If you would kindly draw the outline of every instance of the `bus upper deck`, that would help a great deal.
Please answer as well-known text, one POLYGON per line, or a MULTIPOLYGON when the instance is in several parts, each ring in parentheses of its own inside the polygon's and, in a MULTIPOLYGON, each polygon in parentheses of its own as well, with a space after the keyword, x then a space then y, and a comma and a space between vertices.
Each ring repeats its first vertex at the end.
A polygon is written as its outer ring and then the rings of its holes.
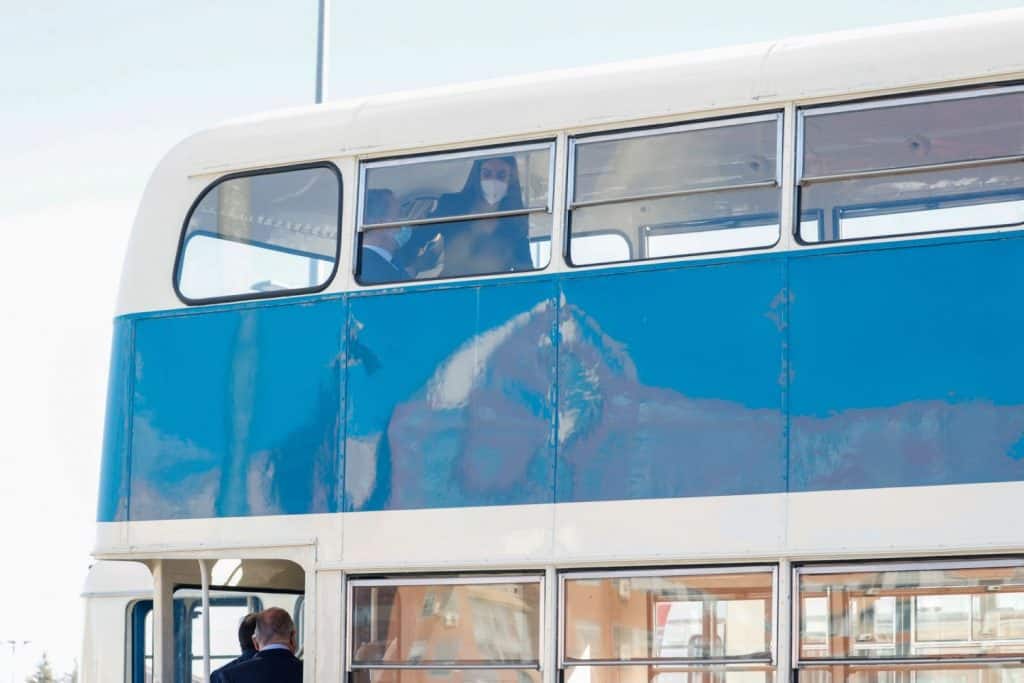
MULTIPOLYGON (((510 648, 504 668, 528 678, 575 666, 565 652, 551 653, 563 569, 629 573, 601 589, 628 602, 650 566, 743 563, 757 575, 735 607, 714 607, 705 621, 743 615, 741 665, 758 681, 800 659, 821 679, 871 648, 842 642, 828 628, 829 595, 872 580, 865 565, 809 588, 807 650, 784 655, 793 562, 1020 553, 1020 538, 1005 518, 1024 492, 1024 367, 1017 340, 1024 327, 1024 85, 1024 11, 1005 12, 363 100, 234 122, 190 138, 168 154, 146 188, 127 255, 115 327, 99 507, 97 556, 146 561, 153 570, 156 632, 173 631, 173 593, 200 585, 195 561, 292 562, 303 571, 306 624, 318 681, 348 675, 375 680, 391 623, 370 623, 396 606, 407 572, 427 574, 405 600, 450 629, 478 604, 478 618, 549 646, 510 648), (466 572, 504 612, 450 593, 466 572), (343 623, 344 606, 360 600, 370 622, 343 623), (336 647, 360 628, 368 651, 336 647)), ((717 626, 642 662, 686 679, 695 652, 714 656, 717 626)), ((658 633, 698 616, 645 592, 658 633)), ((909 629, 901 596, 862 618, 909 629)), ((603 666, 631 666, 625 629, 603 666)), ((410 631, 404 656, 411 668, 424 657, 410 631)), ((1017 585, 1012 561, 990 585, 1017 585)), ((597 650, 584 616, 574 636, 597 650)), ((968 635, 956 639, 968 653, 984 639, 968 635)), ((165 675, 175 648, 159 644, 165 675)))

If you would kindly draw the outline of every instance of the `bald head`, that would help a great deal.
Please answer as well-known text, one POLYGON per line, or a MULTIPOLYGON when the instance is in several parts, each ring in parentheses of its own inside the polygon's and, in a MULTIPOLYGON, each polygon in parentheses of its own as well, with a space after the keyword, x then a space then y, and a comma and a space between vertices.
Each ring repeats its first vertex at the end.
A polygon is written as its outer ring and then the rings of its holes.
POLYGON ((294 653, 296 649, 296 631, 294 623, 288 612, 280 608, 272 607, 258 613, 254 639, 261 650, 272 644, 278 644, 285 645, 294 653))

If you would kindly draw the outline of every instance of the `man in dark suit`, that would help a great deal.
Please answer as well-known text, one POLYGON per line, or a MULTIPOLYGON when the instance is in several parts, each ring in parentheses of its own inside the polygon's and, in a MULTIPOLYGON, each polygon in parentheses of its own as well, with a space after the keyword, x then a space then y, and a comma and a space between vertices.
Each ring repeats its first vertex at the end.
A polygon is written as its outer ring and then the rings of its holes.
POLYGON ((272 607, 258 613, 254 640, 259 649, 258 653, 251 659, 224 670, 222 676, 224 683, 302 683, 302 662, 293 655, 297 648, 295 625, 288 613, 280 608, 272 607))
POLYGON ((256 655, 257 651, 253 638, 257 623, 257 613, 248 613, 242 618, 238 631, 238 638, 242 654, 222 667, 212 672, 210 679, 211 683, 224 683, 223 672, 227 669, 250 659, 256 655))
POLYGON ((380 224, 391 224, 397 221, 399 216, 399 205, 393 192, 388 189, 371 189, 366 192, 365 203, 363 209, 363 223, 365 227, 361 234, 361 252, 359 262, 359 272, 357 278, 361 284, 377 284, 402 282, 412 278, 395 263, 395 255, 410 239, 412 231, 408 226, 376 228, 372 226, 380 224))

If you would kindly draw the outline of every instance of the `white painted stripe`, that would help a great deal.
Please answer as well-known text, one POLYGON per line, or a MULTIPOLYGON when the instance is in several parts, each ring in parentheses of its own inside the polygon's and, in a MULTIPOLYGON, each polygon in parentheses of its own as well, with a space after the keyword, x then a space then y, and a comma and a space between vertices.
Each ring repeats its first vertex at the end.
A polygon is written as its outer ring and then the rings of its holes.
POLYGON ((714 497, 280 516, 107 523, 98 524, 96 557, 112 559, 174 557, 284 557, 321 570, 343 569, 347 572, 414 571, 493 568, 510 569, 606 565, 777 561, 781 559, 862 558, 1013 552, 1024 552, 1024 537, 1008 519, 1024 495, 1024 482, 997 483, 714 497))

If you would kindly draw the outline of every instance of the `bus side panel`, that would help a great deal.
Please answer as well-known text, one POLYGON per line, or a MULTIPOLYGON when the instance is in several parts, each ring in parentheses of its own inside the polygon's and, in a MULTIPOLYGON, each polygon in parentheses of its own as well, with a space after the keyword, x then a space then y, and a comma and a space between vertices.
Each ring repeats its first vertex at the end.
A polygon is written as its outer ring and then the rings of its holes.
POLYGON ((556 286, 550 280, 355 296, 350 299, 347 388, 345 502, 346 510, 375 510, 542 503, 553 501, 556 286))
POLYGON ((111 359, 109 373, 97 515, 97 521, 102 522, 126 521, 128 515, 129 487, 129 458, 132 338, 133 326, 131 320, 121 318, 114 321, 111 345, 111 359))
POLYGON ((341 349, 345 320, 345 304, 343 299, 326 299, 316 302, 245 306, 199 314, 142 319, 137 322, 136 334, 130 518, 134 520, 334 512, 339 509, 339 416, 341 409, 341 349))
POLYGON ((569 279, 562 283, 564 301, 560 317, 559 396, 557 499, 561 502, 765 493, 785 491, 785 261, 780 258, 762 258, 712 265, 569 279))
POLYGON ((981 240, 955 240, 914 247, 878 247, 847 253, 792 258, 791 267, 792 304, 791 317, 792 411, 791 484, 794 491, 970 483, 1024 480, 1024 355, 1020 352, 1024 325, 1024 238, 981 240))

